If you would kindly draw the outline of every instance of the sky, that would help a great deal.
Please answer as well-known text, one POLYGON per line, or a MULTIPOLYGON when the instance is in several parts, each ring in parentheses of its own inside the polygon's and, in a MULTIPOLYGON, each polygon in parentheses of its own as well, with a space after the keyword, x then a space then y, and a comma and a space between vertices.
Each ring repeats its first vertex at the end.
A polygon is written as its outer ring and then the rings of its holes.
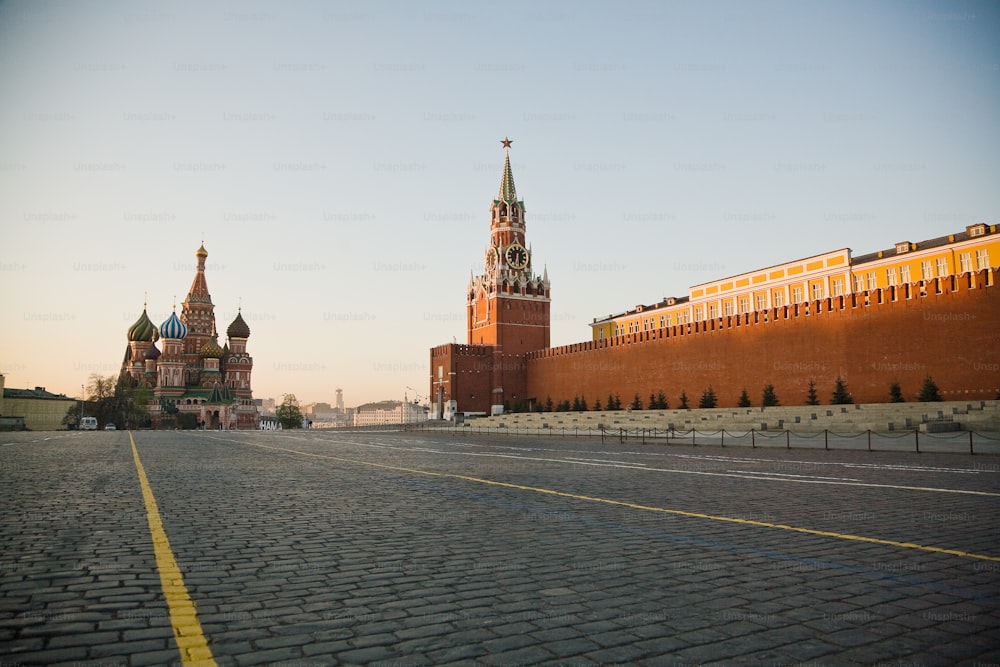
POLYGON ((536 269, 547 268, 552 286, 552 345, 590 340, 592 319, 686 293, 691 285, 844 247, 858 254, 962 231, 971 223, 1000 223, 1000 5, 994 2, 501 2, 174 2, 152 3, 24 0, 0 3, 0 365, 8 387, 36 387, 77 397, 90 374, 118 375, 129 328, 144 308, 158 325, 183 301, 194 277, 199 244, 209 251, 206 276, 220 331, 241 311, 249 326, 255 397, 332 403, 339 387, 348 406, 381 399, 427 399, 430 347, 466 339, 465 294, 471 272, 481 273, 489 236, 489 208, 501 181, 504 136, 513 140, 509 155, 536 269))

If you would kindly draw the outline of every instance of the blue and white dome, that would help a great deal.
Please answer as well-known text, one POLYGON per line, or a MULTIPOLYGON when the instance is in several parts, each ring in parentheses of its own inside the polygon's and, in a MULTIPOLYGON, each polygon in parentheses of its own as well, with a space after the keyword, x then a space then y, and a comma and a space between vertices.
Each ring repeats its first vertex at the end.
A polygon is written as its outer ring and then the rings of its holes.
POLYGON ((188 330, 187 326, 181 321, 174 311, 169 318, 160 326, 160 336, 164 339, 183 339, 187 336, 188 330))

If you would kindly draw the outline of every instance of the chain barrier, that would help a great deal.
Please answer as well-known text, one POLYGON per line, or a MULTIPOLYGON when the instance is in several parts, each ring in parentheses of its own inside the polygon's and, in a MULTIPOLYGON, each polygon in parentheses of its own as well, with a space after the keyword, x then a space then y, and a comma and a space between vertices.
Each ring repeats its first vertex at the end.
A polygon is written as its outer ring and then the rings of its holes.
MULTIPOLYGON (((395 429, 444 432, 455 435, 468 434, 522 436, 545 436, 600 438, 604 442, 608 437, 617 438, 622 444, 631 438, 645 443, 647 439, 664 441, 669 444, 698 446, 702 445, 726 447, 726 441, 741 443, 749 437, 751 448, 757 448, 759 438, 765 441, 784 438, 786 448, 793 449, 793 441, 811 440, 823 437, 825 450, 846 450, 857 451, 857 447, 838 447, 836 441, 831 445, 831 438, 837 441, 867 439, 867 451, 881 451, 873 446, 873 439, 894 440, 913 438, 915 453, 921 453, 921 442, 925 443, 924 452, 928 443, 968 440, 968 454, 976 454, 975 444, 977 439, 996 442, 1000 442, 1000 433, 969 431, 944 434, 922 433, 918 430, 877 432, 870 430, 853 433, 840 433, 828 430, 817 432, 798 432, 787 430, 776 431, 751 429, 745 432, 731 432, 724 429, 709 431, 693 429, 603 428, 542 428, 497 426, 493 427, 468 424, 463 426, 429 423, 391 425, 395 429)), ((388 425, 350 429, 353 430, 389 430, 388 425)), ((895 448, 883 451, 901 451, 895 448)))

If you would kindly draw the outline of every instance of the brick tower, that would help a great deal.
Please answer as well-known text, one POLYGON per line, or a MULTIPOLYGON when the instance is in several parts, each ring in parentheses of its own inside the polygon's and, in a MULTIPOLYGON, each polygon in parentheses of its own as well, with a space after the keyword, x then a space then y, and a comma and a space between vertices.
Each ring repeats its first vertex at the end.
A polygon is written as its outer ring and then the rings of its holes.
POLYGON ((485 252, 485 272, 471 278, 467 293, 468 344, 496 346, 502 354, 514 355, 547 348, 550 344, 550 286, 546 269, 541 276, 533 272, 531 249, 525 241, 525 203, 517 197, 509 156, 510 139, 504 139, 505 161, 499 191, 491 206, 490 245, 485 252))
POLYGON ((505 159, 499 190, 491 205, 490 242, 485 254, 485 268, 482 274, 471 276, 467 292, 467 345, 444 345, 431 349, 431 394, 435 399, 434 416, 448 418, 457 412, 498 414, 506 410, 530 408, 535 399, 527 396, 526 354, 548 348, 550 344, 550 283, 545 269, 538 275, 533 266, 533 254, 526 240, 525 203, 517 198, 509 157, 510 139, 504 139, 505 159))

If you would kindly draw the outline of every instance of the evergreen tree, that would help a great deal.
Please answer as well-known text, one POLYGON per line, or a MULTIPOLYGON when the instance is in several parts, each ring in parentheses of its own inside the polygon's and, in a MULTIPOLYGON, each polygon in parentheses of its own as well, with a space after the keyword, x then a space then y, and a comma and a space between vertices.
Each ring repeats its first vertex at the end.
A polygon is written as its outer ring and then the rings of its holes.
POLYGON ((680 398, 680 409, 689 409, 688 398, 685 391, 683 389, 680 398))
POLYGON ((811 406, 820 405, 815 386, 815 382, 812 380, 809 381, 806 404, 811 406))
POLYGON ((615 410, 615 403, 613 395, 609 393, 606 404, 606 410, 610 411, 615 410))
POLYGON ((579 396, 574 396, 571 409, 576 412, 581 411, 581 405, 579 396))
POLYGON ((832 397, 831 405, 841 405, 853 403, 853 398, 847 388, 846 382, 842 377, 838 376, 835 381, 835 388, 832 397))
POLYGON ((622 405, 620 395, 616 392, 614 399, 614 409, 616 410, 620 410, 622 409, 622 405))
POLYGON ((649 398, 648 409, 653 410, 658 409, 658 403, 655 394, 651 393, 649 398))
POLYGON ((938 402, 943 401, 938 387, 929 374, 925 379, 919 394, 918 397, 918 401, 923 402, 938 402))
POLYGON ((893 382, 890 386, 890 403, 898 403, 905 402, 905 399, 903 395, 901 390, 901 386, 899 382, 893 382))
POLYGON ((602 409, 601 403, 600 399, 597 399, 596 401, 593 409, 596 411, 601 411, 602 409))
POLYGON ((713 388, 710 386, 704 391, 699 403, 699 408, 715 408, 717 405, 717 398, 713 388))
POLYGON ((657 396, 658 405, 659 409, 663 409, 664 410, 668 409, 668 405, 667 400, 665 393, 661 391, 657 396))
POLYGON ((545 402, 545 411, 548 412, 553 412, 554 405, 551 396, 547 396, 547 398, 545 402))
POLYGON ((738 407, 746 408, 751 406, 751 402, 746 389, 744 388, 739 398, 738 407))
POLYGON ((761 405, 764 407, 772 407, 779 406, 780 402, 777 397, 772 383, 767 383, 763 389, 761 405))
POLYGON ((584 396, 581 396, 580 403, 580 410, 583 411, 588 411, 588 407, 586 399, 584 396))
POLYGON ((638 393, 636 393, 632 402, 630 405, 630 410, 642 410, 642 403, 638 393))

